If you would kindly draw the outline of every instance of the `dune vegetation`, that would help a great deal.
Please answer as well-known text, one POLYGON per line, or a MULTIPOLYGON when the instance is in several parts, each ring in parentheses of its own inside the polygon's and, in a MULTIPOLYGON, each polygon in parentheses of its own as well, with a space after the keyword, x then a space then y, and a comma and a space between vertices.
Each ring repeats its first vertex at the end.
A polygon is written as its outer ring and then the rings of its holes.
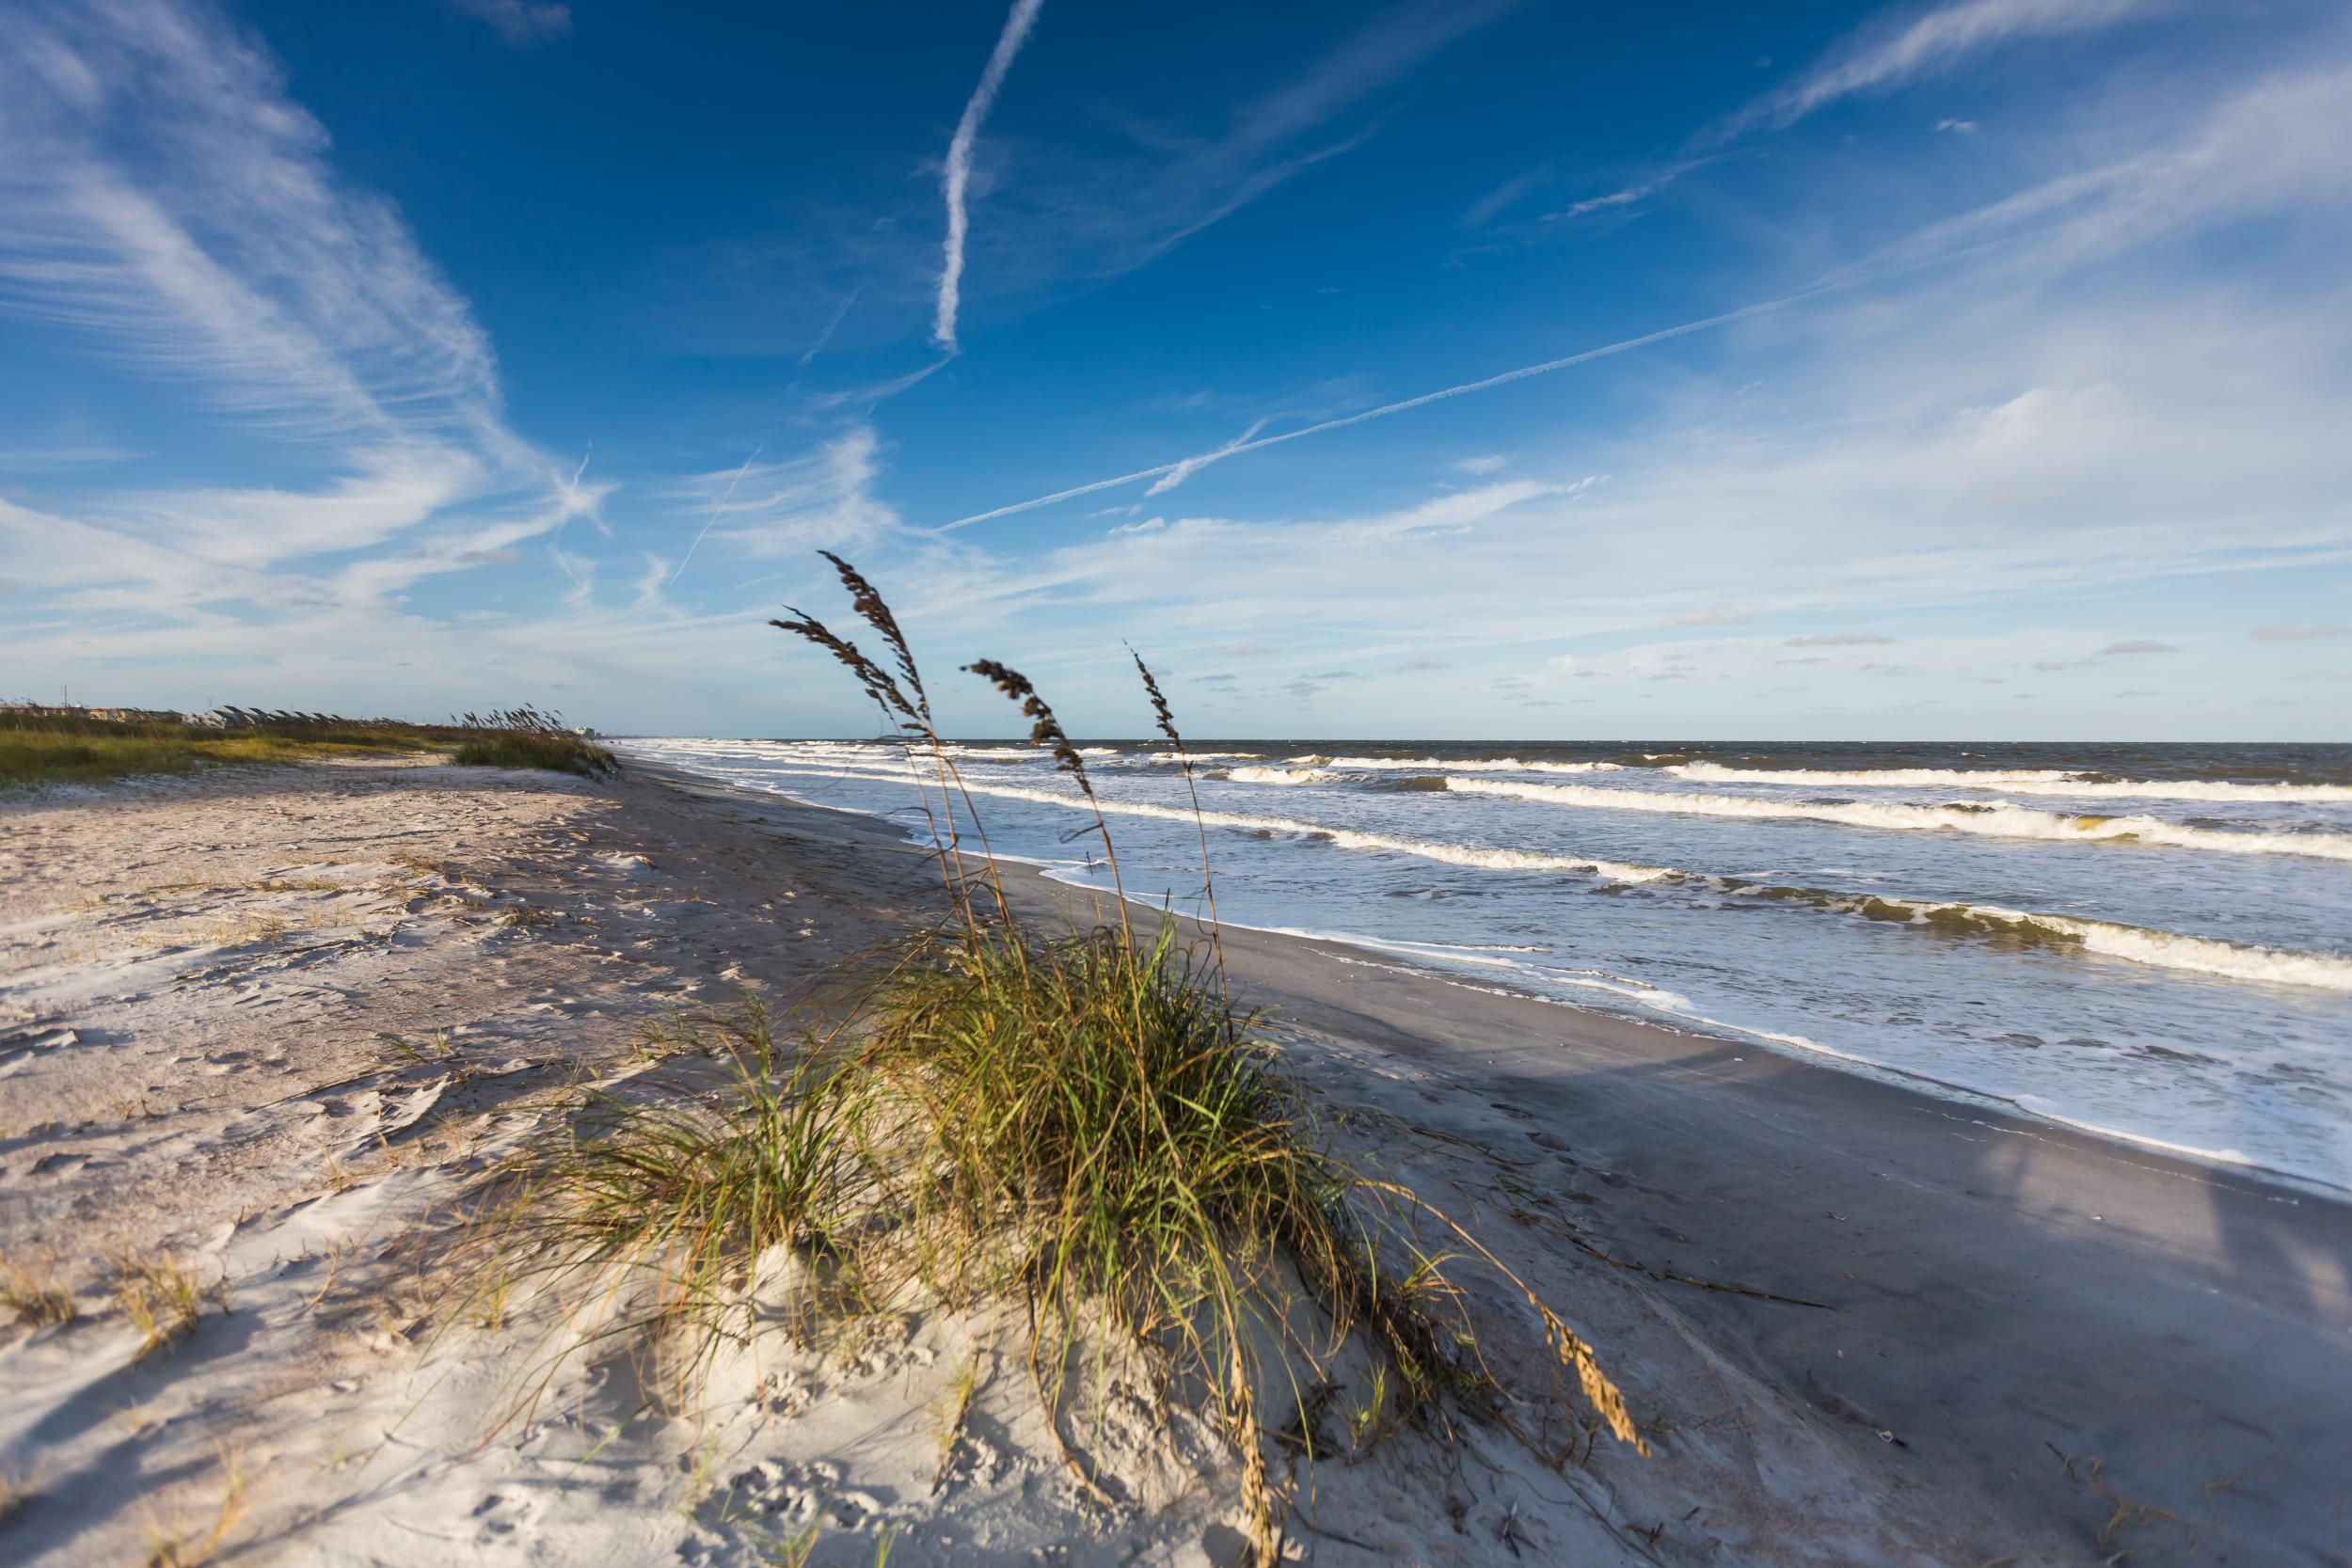
POLYGON ((129 720, 103 718, 79 709, 0 707, 0 788, 58 783, 100 783, 135 774, 188 772, 222 766, 291 763, 350 755, 424 753, 469 765, 548 768, 597 777, 618 767, 610 752, 561 726, 560 721, 528 706, 430 725, 387 720, 267 722, 242 728, 211 728, 168 719, 129 720))
MULTIPOLYGON (((443 1322, 507 1322, 510 1301, 552 1304, 528 1385, 532 1398, 576 1357, 635 1356, 643 1386, 685 1407, 719 1350, 776 1326, 777 1275, 789 1280, 791 1331, 817 1337, 892 1314, 1004 1301, 1026 1306, 1025 1358, 1048 1418, 1083 1418, 1110 1362, 1149 1365, 1158 1386, 1228 1439, 1253 1561, 1279 1560, 1285 1503, 1268 1479, 1269 1445, 1316 1424, 1302 1418, 1346 1357, 1372 1396, 1349 1424, 1369 1441, 1412 1426, 1440 1433, 1461 1416, 1510 1426, 1515 1403, 1482 1359, 1478 1300, 1515 1295, 1539 1318, 1562 1381, 1579 1389, 1596 1425, 1646 1453, 1619 1390, 1584 1339, 1463 1226, 1346 1151, 1228 982, 1213 918, 1198 938, 1169 915, 1138 924, 1121 896, 1116 920, 1089 930, 1039 930, 1016 916, 984 830, 938 732, 916 659, 883 597, 850 564, 829 555, 887 663, 798 610, 773 624, 836 657, 882 710, 916 769, 944 898, 942 919, 882 958, 834 975, 823 1008, 784 1019, 756 1007, 674 1026, 661 1048, 719 1064, 722 1083, 661 1086, 656 1074, 585 1098, 561 1132, 529 1148, 495 1176, 461 1274, 472 1301, 443 1322)), ((984 659, 967 667, 1017 704, 1074 789, 1092 801, 1097 784, 1046 701, 1017 670, 984 659)), ((1192 764, 1156 682, 1137 658, 1148 700, 1188 777, 1192 764)), ((1117 848, 1099 811, 1090 827, 1117 877, 1117 848)))

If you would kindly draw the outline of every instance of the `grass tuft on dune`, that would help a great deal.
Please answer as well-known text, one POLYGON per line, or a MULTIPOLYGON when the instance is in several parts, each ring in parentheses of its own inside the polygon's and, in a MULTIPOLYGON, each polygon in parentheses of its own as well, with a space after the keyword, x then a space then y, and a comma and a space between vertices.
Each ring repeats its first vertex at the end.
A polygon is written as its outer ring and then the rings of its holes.
POLYGON ((608 750, 570 735, 492 732, 464 741, 450 758, 454 765, 561 771, 596 779, 618 769, 617 761, 608 750))
MULTIPOLYGON (((687 1069, 586 1100, 576 1120, 509 1164, 470 1243, 469 1303, 442 1322, 481 1322, 520 1285, 552 1307, 525 1405, 576 1357, 634 1356, 642 1386, 691 1404, 698 1369, 774 1322, 778 1273, 791 1283, 793 1326, 843 1329, 930 1306, 1026 1305, 1027 1364, 1050 1425, 1099 1405, 1111 1362, 1139 1355, 1164 1394, 1204 1417, 1232 1443, 1253 1562, 1279 1560, 1282 1527, 1266 1455, 1279 1434, 1308 1433, 1349 1357, 1372 1363, 1373 1403, 1349 1419, 1365 1443, 1417 1419, 1443 1432, 1450 1409, 1509 1426, 1523 1390, 1507 1390, 1482 1358, 1483 1313, 1469 1273, 1523 1300, 1600 1427, 1646 1453, 1622 1396, 1589 1344, 1477 1238, 1410 1190, 1343 1155, 1249 1010, 1232 998, 1216 940, 1186 945, 1172 919, 1139 937, 1121 899, 1117 924, 1040 936, 1014 920, 976 811, 936 731, 916 663, 879 591, 835 558, 857 611, 888 645, 887 666, 805 615, 776 623, 847 665, 917 761, 948 917, 882 960, 834 974, 826 1007, 780 1031, 761 1008, 680 1026, 655 1042, 687 1069), (721 1063, 716 1085, 691 1057, 721 1063)), ((1084 758, 1029 680, 1002 663, 969 667, 1011 699, 1087 800, 1095 798, 1084 758)), ((1164 698, 1137 659, 1162 729, 1184 755, 1164 698)), ((1063 1458, 1088 1491, 1107 1495, 1066 1447, 1063 1458)), ((1093 825, 1117 877, 1117 849, 1099 813, 1093 825)))

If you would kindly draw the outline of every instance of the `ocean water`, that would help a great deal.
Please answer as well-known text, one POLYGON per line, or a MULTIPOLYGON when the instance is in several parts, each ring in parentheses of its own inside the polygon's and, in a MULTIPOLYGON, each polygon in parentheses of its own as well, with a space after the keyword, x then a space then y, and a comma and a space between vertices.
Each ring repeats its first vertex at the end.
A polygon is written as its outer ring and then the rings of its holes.
MULTIPOLYGON (((2017 1108, 2122 1138, 2352 1190, 2352 747, 1602 743, 1538 745, 1205 741, 1193 754, 1219 911, 1228 923, 1351 939, 1372 962, 1406 962, 1459 982, 1649 1019, 2017 1108)), ((887 818, 925 836, 913 769, 891 743, 635 739, 619 749, 762 790, 887 818)), ((1165 745, 1104 741, 1086 748, 1131 897, 1198 912, 1202 885, 1199 837, 1184 775, 1165 745)), ((972 742, 950 750, 996 848, 1079 885, 1109 884, 1076 786, 1027 746, 972 742)))

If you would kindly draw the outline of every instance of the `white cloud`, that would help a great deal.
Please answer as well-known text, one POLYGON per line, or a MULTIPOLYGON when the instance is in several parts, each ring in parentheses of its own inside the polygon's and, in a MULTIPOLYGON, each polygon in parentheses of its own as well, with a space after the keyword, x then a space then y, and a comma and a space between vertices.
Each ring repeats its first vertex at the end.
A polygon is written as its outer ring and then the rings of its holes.
POLYGON ((117 586, 76 585, 71 602, 87 612, 140 593, 189 614, 209 595, 249 597, 256 619, 398 588, 422 575, 496 560, 518 539, 595 512, 606 486, 573 495, 552 464, 507 427, 490 343, 390 204, 335 177, 324 128, 288 96, 282 71, 259 46, 205 10, 174 0, 21 5, 0 40, 0 308, 88 345, 123 369, 160 377, 231 416, 233 427, 327 476, 300 489, 231 486, 100 494, 77 504, 82 519, 41 517, 52 551, 112 541, 125 566, 117 586), (327 576, 293 569, 315 558, 377 551, 327 576), (419 531, 460 505, 472 515, 431 537, 419 531))
POLYGON ((1908 18, 1892 13, 1867 25, 1790 83, 1756 101, 1697 137, 1701 145, 1719 144, 1754 130, 1780 130, 1832 103, 1855 95, 1882 92, 1952 68, 2016 40, 2092 30, 2168 7, 2169 0, 1951 0, 1908 18))
POLYGON ((451 0, 455 8, 492 25, 508 43, 518 47, 569 35, 573 24, 569 6, 551 0, 451 0))
POLYGON ((641 610, 661 604, 665 583, 672 574, 671 562, 650 551, 641 552, 644 565, 634 584, 634 607, 641 610))
POLYGON ((811 408, 826 410, 870 407, 895 397, 919 384, 953 361, 952 354, 904 374, 872 383, 826 392, 803 394, 811 408))
POLYGON ((2211 105, 2165 140, 2126 146, 2120 156, 2055 175, 2007 198, 1930 225, 1831 276, 1832 282, 1862 282, 1979 256, 2019 272, 2047 274, 2090 265, 2128 250, 2263 214, 2311 214, 2338 209, 2352 193, 2352 145, 2335 130, 2352 98, 2352 69, 2337 67, 2274 74, 2211 105))
POLYGON ((1459 221, 1462 227, 1474 230, 1481 228, 1529 194, 1549 182, 1552 176, 1549 170, 1541 168, 1525 172, 1503 182, 1474 202, 1464 213, 1459 221))
POLYGON ((1651 182, 1626 187, 1601 196, 1578 200, 1558 211, 1544 214, 1547 221, 1567 220, 1587 215, 1593 213, 1629 205, 1653 194, 1659 187, 1651 182))
POLYGON ((596 562, 564 551, 560 546, 550 543, 547 547, 549 557, 572 584, 564 595, 565 602, 575 605, 585 605, 593 598, 596 562))
POLYGON ((684 515, 701 521, 711 536, 741 554, 763 559, 800 555, 821 547, 853 551, 879 542, 900 528, 899 515, 872 492, 880 469, 881 437, 870 424, 860 422, 819 446, 792 458, 707 472, 684 482, 672 495, 691 504, 684 515))
POLYGON ((1486 476, 1498 471, 1508 465, 1510 460, 1507 455, 1498 453, 1473 456, 1459 460, 1453 465, 1457 470, 1475 476, 1486 476))

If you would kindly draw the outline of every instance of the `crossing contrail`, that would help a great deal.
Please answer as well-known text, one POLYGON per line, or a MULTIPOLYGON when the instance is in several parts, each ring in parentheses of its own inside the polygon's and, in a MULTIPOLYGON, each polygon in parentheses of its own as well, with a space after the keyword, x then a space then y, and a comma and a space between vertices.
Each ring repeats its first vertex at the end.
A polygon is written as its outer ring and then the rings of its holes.
POLYGON ((1206 464, 1379 419, 1450 399, 1527 379, 1777 310, 1833 289, 1850 286, 1860 279, 1842 279, 1773 299, 1480 379, 1291 431, 1242 442, 1208 452, 985 511, 943 525, 934 531, 944 532, 1136 482, 1193 471, 1206 464))

